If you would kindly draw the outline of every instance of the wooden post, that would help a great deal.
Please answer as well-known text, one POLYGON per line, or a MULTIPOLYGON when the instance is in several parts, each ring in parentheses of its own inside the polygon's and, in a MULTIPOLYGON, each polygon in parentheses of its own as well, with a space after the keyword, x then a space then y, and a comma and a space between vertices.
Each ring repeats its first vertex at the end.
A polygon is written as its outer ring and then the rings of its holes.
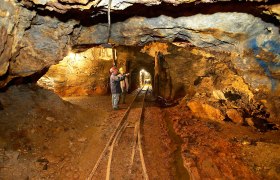
POLYGON ((112 45, 112 49, 113 61, 113 66, 117 67, 116 56, 116 50, 112 45))
POLYGON ((160 52, 156 52, 155 57, 155 63, 154 72, 155 70, 154 77, 154 91, 153 89, 155 96, 157 96, 159 95, 159 91, 160 77, 159 79, 160 71, 160 60, 159 56, 160 52))

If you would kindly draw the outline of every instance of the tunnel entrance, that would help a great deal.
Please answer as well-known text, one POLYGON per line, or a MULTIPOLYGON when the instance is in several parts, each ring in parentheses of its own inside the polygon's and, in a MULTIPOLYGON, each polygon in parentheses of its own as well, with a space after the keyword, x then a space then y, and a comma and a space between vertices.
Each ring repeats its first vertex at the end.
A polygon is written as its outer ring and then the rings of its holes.
POLYGON ((142 69, 139 73, 139 77, 140 87, 147 86, 151 86, 152 80, 152 78, 149 72, 148 72, 144 69, 142 69))

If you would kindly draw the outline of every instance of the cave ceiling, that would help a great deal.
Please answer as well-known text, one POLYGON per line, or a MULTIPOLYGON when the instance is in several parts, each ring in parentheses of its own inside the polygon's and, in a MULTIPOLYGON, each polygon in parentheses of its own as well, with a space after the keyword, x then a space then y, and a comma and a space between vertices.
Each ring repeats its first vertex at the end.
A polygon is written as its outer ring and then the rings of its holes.
POLYGON ((1 37, 0 48, 0 87, 5 86, 8 82, 17 77, 25 77, 40 72, 63 59, 71 51, 82 51, 90 47, 110 43, 115 45, 134 46, 143 46, 154 41, 167 42, 185 42, 197 47, 221 51, 236 52, 242 55, 247 48, 254 49, 257 56, 259 49, 273 53, 273 61, 278 62, 280 54, 279 49, 279 23, 280 5, 277 0, 236 1, 190 0, 116 0, 111 0, 110 11, 111 25, 108 29, 108 1, 98 0, 93 1, 87 0, 0 0, 0 33, 1 37))
MULTIPOLYGON (((55 11, 59 13, 65 13, 72 10, 80 10, 78 11, 90 10, 94 13, 103 13, 99 11, 108 8, 108 3, 110 3, 110 7, 112 11, 122 10, 135 5, 135 4, 149 6, 162 5, 167 4, 174 7, 180 5, 192 4, 196 5, 201 4, 215 4, 221 2, 227 2, 225 3, 232 2, 229 0, 23 0, 18 2, 27 7, 31 7, 44 10, 55 11)), ((277 0, 250 0, 250 3, 258 2, 262 9, 262 10, 269 14, 279 16, 280 11, 279 5, 274 5, 277 4, 277 0)), ((246 0, 242 2, 247 2, 246 0)))

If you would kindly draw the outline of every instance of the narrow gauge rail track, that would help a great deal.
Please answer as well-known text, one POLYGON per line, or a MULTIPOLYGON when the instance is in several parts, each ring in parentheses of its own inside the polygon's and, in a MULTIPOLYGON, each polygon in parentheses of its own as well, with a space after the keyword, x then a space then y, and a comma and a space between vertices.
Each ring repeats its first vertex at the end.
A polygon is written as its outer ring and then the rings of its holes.
POLYGON ((104 179, 108 180, 113 179, 142 179, 149 180, 145 163, 142 149, 141 138, 141 122, 144 106, 145 98, 147 93, 149 89, 148 87, 142 87, 138 92, 134 98, 132 102, 126 111, 123 116, 107 143, 103 151, 99 157, 94 167, 91 172, 87 178, 87 180, 98 179, 104 179))

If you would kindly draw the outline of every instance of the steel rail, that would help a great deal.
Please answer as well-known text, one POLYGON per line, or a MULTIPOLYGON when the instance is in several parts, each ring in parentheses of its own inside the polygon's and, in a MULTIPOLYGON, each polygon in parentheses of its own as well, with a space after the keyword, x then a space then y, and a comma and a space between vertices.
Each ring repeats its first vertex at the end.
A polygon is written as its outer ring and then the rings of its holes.
MULTIPOLYGON (((144 178, 145 180, 149 180, 149 179, 146 166, 145 164, 143 152, 142 148, 141 137, 141 125, 144 107, 144 103, 146 102, 143 101, 141 112, 141 114, 138 124, 139 122, 138 129, 138 145, 140 156, 141 163, 144 174, 144 178)), ((145 96, 146 98, 146 95, 149 89, 149 86, 146 91, 145 96)), ((144 99, 145 101, 145 98, 144 99)))
MULTIPOLYGON (((126 128, 129 119, 126 119, 126 120, 122 125, 120 129, 114 139, 111 145, 109 157, 107 165, 106 178, 106 180, 110 180, 111 169, 111 165, 113 156, 113 149, 114 151, 115 144, 119 139, 123 133, 126 128)), ((137 121, 137 122, 139 121, 140 122, 142 115, 144 104, 145 99, 147 91, 147 89, 143 97, 141 110, 140 117, 137 121)), ((141 91, 143 88, 142 86, 142 88, 141 91)))
MULTIPOLYGON (((132 151, 132 153, 130 165, 129 172, 131 172, 131 169, 133 164, 135 152, 136 149, 135 149, 138 142, 138 133, 140 126, 140 124, 142 116, 143 109, 144 105, 144 101, 142 102, 141 115, 138 121, 135 122, 134 135, 134 141, 132 151)), ((147 90, 145 94, 144 100, 146 96, 146 94, 148 90, 147 90)))
POLYGON ((142 91, 143 87, 137 92, 137 94, 136 95, 127 109, 125 113, 122 117, 120 121, 115 129, 103 150, 96 163, 94 167, 87 178, 85 179, 88 180, 92 180, 92 178, 100 164, 101 161, 105 155, 107 150, 108 150, 108 148, 112 143, 115 138, 116 135, 120 133, 117 132, 119 132, 122 124, 124 124, 124 121, 130 110, 134 102, 138 96, 141 91, 142 91))

